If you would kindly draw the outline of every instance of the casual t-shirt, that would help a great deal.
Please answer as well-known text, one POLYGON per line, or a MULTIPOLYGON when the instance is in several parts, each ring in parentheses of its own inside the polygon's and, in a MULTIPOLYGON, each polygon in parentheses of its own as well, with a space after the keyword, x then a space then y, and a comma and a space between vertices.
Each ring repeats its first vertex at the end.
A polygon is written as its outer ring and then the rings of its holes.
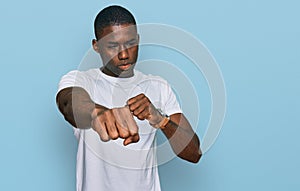
MULTIPOLYGON (((76 176, 77 183, 76 185, 77 191, 156 191, 160 191, 160 185, 157 166, 156 149, 155 135, 157 129, 150 126, 148 120, 140 120, 134 117, 139 129, 140 140, 136 143, 123 146, 123 139, 111 140, 107 142, 102 142, 96 132, 92 129, 82 129, 74 128, 74 133, 78 140, 78 144, 76 176)), ((99 69, 91 69, 87 71, 72 71, 63 76, 59 84, 58 91, 68 87, 80 87, 85 89, 95 103, 102 105, 108 108, 122 107, 126 105, 127 100, 141 93, 145 94, 150 100, 155 107, 160 109, 165 113, 169 115, 182 112, 174 94, 168 83, 159 76, 146 75, 134 69, 134 76, 129 78, 118 78, 109 76, 105 74, 99 69)))

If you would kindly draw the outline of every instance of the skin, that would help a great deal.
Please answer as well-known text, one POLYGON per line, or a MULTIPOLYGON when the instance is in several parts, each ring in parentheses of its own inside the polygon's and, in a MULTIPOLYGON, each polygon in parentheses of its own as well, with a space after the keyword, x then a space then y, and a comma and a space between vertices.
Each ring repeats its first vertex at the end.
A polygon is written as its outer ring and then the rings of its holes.
MULTIPOLYGON (((87 128, 91 127, 98 133, 101 140, 106 141, 119 138, 124 139, 123 143, 125 146, 139 141, 138 128, 132 116, 135 116, 141 120, 147 120, 153 127, 158 124, 163 120, 163 116, 159 112, 154 106, 146 95, 140 94, 127 100, 127 106, 122 108, 107 108, 93 102, 88 94, 84 89, 77 87, 62 89, 57 96, 57 105, 67 121, 71 123, 74 127, 81 128, 87 128)), ((92 43, 94 50, 100 55, 104 65, 101 69, 103 73, 113 77, 117 77, 128 78, 134 75, 134 68, 138 55, 138 48, 139 36, 134 25, 125 24, 115 25, 105 27, 101 32, 99 40, 94 39, 92 43)), ((170 120, 165 127, 161 129, 169 141, 174 152, 181 158, 194 163, 198 162, 202 154, 200 148, 200 142, 187 119, 182 113, 177 113, 170 116, 170 120)))
POLYGON ((100 41, 95 39, 92 41, 93 49, 98 53, 99 53, 104 64, 104 67, 101 68, 102 72, 110 76, 125 78, 134 76, 133 70, 137 60, 138 54, 138 50, 139 36, 137 33, 136 27, 134 25, 126 24, 120 25, 114 25, 106 27, 102 30, 100 36, 100 41))

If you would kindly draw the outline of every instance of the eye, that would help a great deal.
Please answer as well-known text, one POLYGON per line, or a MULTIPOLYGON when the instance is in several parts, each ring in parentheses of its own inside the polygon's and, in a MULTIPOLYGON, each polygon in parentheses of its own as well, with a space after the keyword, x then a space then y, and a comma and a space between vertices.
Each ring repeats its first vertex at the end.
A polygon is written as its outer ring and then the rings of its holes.
POLYGON ((128 42, 125 44, 128 46, 133 46, 137 45, 137 40, 132 40, 128 42))
POLYGON ((107 48, 112 49, 114 49, 118 47, 118 45, 108 45, 107 48))
POLYGON ((109 49, 113 49, 118 48, 119 44, 116 42, 109 42, 105 45, 108 45, 106 47, 109 49))

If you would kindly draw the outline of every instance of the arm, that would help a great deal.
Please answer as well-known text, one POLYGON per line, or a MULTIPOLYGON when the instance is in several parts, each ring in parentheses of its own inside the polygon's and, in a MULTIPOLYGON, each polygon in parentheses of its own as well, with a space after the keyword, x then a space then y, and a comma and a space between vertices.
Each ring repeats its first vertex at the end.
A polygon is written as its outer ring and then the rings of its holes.
MULTIPOLYGON (((165 126, 161 128, 165 136, 167 137, 172 148, 178 157, 191 162, 196 163, 199 161, 202 154, 200 148, 200 142, 197 135, 196 135, 186 117, 182 114, 178 113, 179 114, 174 114, 170 116, 170 120, 168 122, 165 126)), ((141 120, 147 119, 152 126, 155 127, 163 120, 163 116, 160 113, 154 106, 148 98, 143 94, 139 94, 139 95, 128 100, 127 104, 128 104, 130 109, 136 117, 137 117, 141 120)))
POLYGON ((193 130, 190 124, 184 115, 185 114, 178 113, 170 116, 170 120, 162 130, 164 134, 168 139, 174 152, 181 158, 191 162, 196 163, 200 160, 202 153, 201 154, 200 143, 199 138, 193 130))
POLYGON ((59 110, 63 114, 65 119, 72 125, 77 128, 86 129, 91 127, 99 134, 101 141, 108 141, 111 139, 123 138, 124 140, 123 144, 126 145, 139 141, 138 129, 136 124, 128 108, 125 107, 121 108, 117 108, 109 109, 103 106, 97 104, 92 101, 89 95, 83 88, 77 87, 72 87, 61 90, 57 95, 56 100, 59 110))
POLYGON ((66 120, 67 121, 73 126, 77 128, 84 129, 90 128, 92 119, 92 115, 93 110, 97 108, 99 112, 107 110, 108 108, 96 104, 91 100, 89 95, 83 88, 77 87, 70 87, 68 88, 63 89, 57 94, 56 98, 56 102, 60 111, 63 115, 66 120))

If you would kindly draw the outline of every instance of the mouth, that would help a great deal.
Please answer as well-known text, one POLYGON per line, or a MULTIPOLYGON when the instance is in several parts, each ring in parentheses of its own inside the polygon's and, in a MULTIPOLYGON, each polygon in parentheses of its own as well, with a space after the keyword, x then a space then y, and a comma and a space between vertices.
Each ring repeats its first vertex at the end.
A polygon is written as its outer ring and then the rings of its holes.
POLYGON ((132 65, 132 63, 124 63, 126 64, 122 64, 118 65, 119 68, 123 70, 125 70, 129 69, 132 65))

